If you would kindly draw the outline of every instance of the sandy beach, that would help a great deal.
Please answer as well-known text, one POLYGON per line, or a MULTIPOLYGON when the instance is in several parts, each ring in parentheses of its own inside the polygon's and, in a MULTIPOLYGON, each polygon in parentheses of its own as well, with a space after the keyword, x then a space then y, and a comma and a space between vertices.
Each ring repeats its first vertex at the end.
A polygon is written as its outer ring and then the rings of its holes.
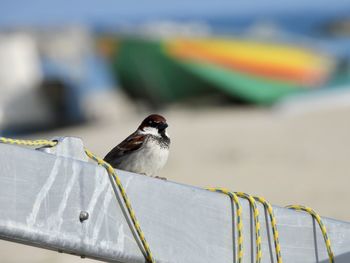
MULTIPOLYGON (((159 112, 167 117, 170 126, 169 131, 172 140, 171 153, 168 163, 159 175, 176 182, 202 187, 226 187, 236 191, 241 191, 264 197, 275 205, 303 204, 313 208, 323 216, 350 221, 350 215, 348 207, 350 200, 349 188, 350 176, 349 158, 350 154, 350 121, 349 123, 350 106, 297 114, 286 114, 272 109, 237 106, 211 106, 195 109, 185 105, 176 105, 159 112)), ((115 145, 136 129, 139 122, 150 112, 137 109, 123 99, 111 107, 105 118, 82 126, 72 127, 34 135, 30 138, 50 138, 56 136, 77 136, 83 138, 85 145, 102 157, 115 145)), ((7 242, 1 240, 0 247, 1 262, 8 263, 21 262, 93 262, 87 259, 82 260, 78 257, 66 255, 7 242)))

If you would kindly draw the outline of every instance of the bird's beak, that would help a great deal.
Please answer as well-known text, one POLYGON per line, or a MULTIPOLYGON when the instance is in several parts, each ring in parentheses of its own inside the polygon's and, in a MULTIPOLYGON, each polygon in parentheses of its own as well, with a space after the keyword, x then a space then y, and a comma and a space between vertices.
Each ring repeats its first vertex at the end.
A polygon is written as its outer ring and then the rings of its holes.
POLYGON ((160 131, 164 131, 168 126, 168 124, 166 123, 162 123, 158 125, 158 130, 160 131))

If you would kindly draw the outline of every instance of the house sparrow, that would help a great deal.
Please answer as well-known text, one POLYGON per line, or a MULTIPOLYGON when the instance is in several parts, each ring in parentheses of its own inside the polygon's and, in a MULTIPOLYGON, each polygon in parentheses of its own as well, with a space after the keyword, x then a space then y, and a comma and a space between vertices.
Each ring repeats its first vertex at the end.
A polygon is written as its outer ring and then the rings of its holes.
POLYGON ((110 164, 115 168, 136 173, 152 176, 158 172, 165 164, 167 160, 169 152, 170 139, 166 131, 168 125, 165 118, 156 114, 152 114, 143 120, 138 129, 114 148, 105 156, 104 160, 110 164))

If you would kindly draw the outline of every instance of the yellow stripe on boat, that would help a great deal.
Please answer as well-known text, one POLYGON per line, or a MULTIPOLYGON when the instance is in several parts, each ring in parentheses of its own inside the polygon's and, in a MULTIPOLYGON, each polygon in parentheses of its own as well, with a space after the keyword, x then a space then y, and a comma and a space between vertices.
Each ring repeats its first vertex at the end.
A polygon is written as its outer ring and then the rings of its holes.
POLYGON ((275 79, 281 79, 307 85, 318 85, 323 83, 328 79, 334 68, 335 63, 332 58, 320 53, 313 52, 305 48, 295 47, 288 45, 248 41, 249 40, 225 39, 216 39, 173 39, 166 42, 166 50, 172 55, 178 58, 213 63, 235 70, 254 74, 255 75, 266 76, 275 79))

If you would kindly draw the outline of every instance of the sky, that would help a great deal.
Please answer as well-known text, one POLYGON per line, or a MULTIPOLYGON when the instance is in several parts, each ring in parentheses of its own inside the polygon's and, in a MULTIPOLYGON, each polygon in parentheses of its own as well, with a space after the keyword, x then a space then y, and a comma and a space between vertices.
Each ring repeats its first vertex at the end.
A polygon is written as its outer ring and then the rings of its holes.
POLYGON ((334 13, 344 13, 344 10, 350 10, 350 0, 314 0, 310 1, 300 0, 248 0, 244 1, 232 0, 175 0, 171 1, 165 0, 125 0, 127 1, 109 0, 90 1, 84 0, 59 0, 55 1, 45 0, 34 0, 30 1, 12 0, 0 0, 0 26, 33 25, 72 23, 79 23, 89 25, 96 23, 107 24, 124 22, 136 20, 155 19, 163 19, 181 17, 203 17, 259 15, 299 13, 300 12, 312 14, 321 12, 334 13))

